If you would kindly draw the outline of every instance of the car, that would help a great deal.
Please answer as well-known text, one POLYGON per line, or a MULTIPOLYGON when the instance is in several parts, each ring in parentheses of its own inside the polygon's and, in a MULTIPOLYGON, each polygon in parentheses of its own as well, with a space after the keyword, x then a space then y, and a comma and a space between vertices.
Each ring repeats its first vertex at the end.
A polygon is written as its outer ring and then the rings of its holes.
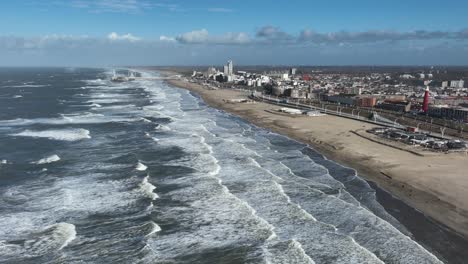
POLYGON ((448 142, 447 143, 447 147, 450 149, 462 149, 467 147, 467 146, 466 142, 459 140, 452 140, 448 142))

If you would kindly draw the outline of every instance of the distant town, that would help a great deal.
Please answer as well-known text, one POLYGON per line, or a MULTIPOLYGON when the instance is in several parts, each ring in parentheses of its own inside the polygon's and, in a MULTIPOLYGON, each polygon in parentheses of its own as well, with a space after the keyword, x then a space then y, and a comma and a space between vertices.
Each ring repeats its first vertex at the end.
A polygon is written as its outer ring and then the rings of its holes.
POLYGON ((465 84, 468 80, 468 67, 440 66, 302 66, 295 67, 277 66, 236 66, 230 59, 226 64, 218 67, 195 66, 152 67, 155 69, 180 74, 185 81, 202 86, 206 90, 229 89, 244 91, 250 99, 229 100, 229 103, 240 103, 261 101, 279 106, 278 112, 289 115, 302 114, 313 116, 328 114, 374 124, 382 128, 368 131, 368 135, 373 134, 389 143, 399 141, 398 146, 409 147, 419 146, 437 151, 461 150, 466 152, 468 148, 468 89, 465 84))
POLYGON ((379 113, 391 119, 399 117, 401 122, 431 130, 435 129, 440 133, 440 126, 450 134, 464 137, 465 126, 468 122, 468 89, 465 84, 465 79, 468 79, 468 69, 452 69, 428 67, 418 70, 417 66, 407 69, 395 67, 381 68, 376 67, 374 72, 367 67, 363 70, 358 68, 329 69, 322 70, 315 68, 261 69, 261 67, 251 67, 246 70, 234 70, 233 61, 228 61, 221 70, 211 66, 205 70, 197 69, 191 73, 191 81, 205 85, 213 89, 222 88, 247 89, 257 91, 274 98, 307 103, 342 111, 352 113, 354 108, 362 111, 361 115, 379 113), (424 99, 427 93, 427 105, 424 109, 424 99))
POLYGON ((361 107, 372 107, 399 112, 421 114, 426 87, 430 87, 429 98, 429 106, 426 114, 430 116, 468 123, 468 90, 465 86, 465 76, 459 76, 460 79, 451 80, 441 79, 442 76, 447 76, 447 70, 443 71, 434 69, 427 71, 392 73, 371 72, 366 74, 360 73, 330 73, 319 71, 305 72, 299 68, 291 68, 287 70, 275 70, 258 73, 243 71, 234 72, 233 61, 228 61, 222 71, 210 66, 205 72, 193 71, 192 78, 219 87, 232 84, 245 87, 262 88, 266 94, 295 99, 308 99, 335 103, 343 105, 361 107))

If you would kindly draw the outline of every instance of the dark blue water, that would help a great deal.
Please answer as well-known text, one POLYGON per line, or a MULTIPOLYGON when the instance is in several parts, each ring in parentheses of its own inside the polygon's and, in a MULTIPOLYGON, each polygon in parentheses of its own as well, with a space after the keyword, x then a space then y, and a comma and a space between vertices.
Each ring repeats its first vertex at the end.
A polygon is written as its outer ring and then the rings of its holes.
MULTIPOLYGON (((110 71, 97 69, 0 69, 0 262, 11 263, 302 263, 439 263, 438 258, 415 241, 411 232, 380 205, 373 189, 353 171, 327 160, 306 146, 287 138, 256 127, 240 119, 208 107, 197 97, 186 91, 169 86, 159 81, 109 82, 110 71)), ((157 73, 143 72, 144 77, 157 73)))

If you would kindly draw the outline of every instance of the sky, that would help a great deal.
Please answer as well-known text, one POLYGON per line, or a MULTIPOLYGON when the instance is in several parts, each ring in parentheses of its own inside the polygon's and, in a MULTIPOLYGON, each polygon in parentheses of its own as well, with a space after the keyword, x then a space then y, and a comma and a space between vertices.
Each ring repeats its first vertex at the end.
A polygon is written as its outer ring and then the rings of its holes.
POLYGON ((435 1, 431 0, 380 0, 331 0, 325 1, 303 0, 278 1, 254 0, 218 1, 206 0, 18 0, 0 2, 0 66, 106 66, 129 65, 220 65, 231 59, 238 65, 468 65, 468 1, 458 0, 435 1))

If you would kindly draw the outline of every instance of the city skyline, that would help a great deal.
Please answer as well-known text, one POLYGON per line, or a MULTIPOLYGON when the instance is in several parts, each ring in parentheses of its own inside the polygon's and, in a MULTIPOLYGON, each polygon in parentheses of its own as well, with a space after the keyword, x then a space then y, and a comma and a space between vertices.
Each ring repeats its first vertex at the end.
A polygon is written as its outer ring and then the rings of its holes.
POLYGON ((219 65, 230 59, 241 65, 468 65, 468 23, 468 19, 463 12, 468 4, 457 1, 414 1, 407 3, 400 1, 387 1, 376 3, 367 0, 350 3, 339 1, 325 4, 300 1, 287 5, 272 4, 265 1, 256 1, 252 3, 222 3, 208 0, 193 2, 179 1, 103 0, 96 1, 78 0, 74 1, 20 1, 13 3, 2 3, 0 31, 0 66, 100 66, 123 65, 219 65))

